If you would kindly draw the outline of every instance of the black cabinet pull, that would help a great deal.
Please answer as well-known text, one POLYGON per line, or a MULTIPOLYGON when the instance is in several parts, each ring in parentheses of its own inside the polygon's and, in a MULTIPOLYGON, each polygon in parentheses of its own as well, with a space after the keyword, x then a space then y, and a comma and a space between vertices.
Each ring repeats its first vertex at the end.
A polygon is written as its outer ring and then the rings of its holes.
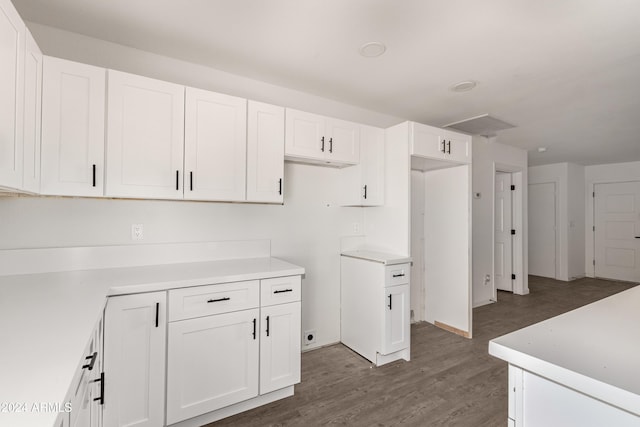
POLYGON ((93 164, 92 167, 92 186, 95 187, 96 187, 96 164, 93 164))
POLYGON ((212 299, 208 300, 207 303, 212 303, 224 301, 229 301, 230 299, 230 297, 222 297, 224 298, 212 299))
POLYGON ((324 152, 325 150, 325 137, 323 137, 325 136, 321 137, 321 152, 324 152))
POLYGON ((94 380, 91 382, 100 382, 100 396, 96 398, 93 399, 93 401, 98 401, 100 405, 104 405, 104 372, 100 373, 100 378, 94 380))
POLYGON ((279 195, 282 195, 282 178, 280 178, 279 181, 279 195))
POLYGON ((390 294, 388 295, 389 301, 388 307, 391 311, 392 309, 392 294, 390 294))
POLYGON ((266 318, 266 336, 269 337, 270 333, 269 326, 270 322, 270 318, 268 315, 266 318))
POLYGON ((366 201, 367 197, 367 185, 364 185, 364 198, 366 201))
POLYGON ((640 236, 635 236, 636 239, 640 239, 640 236))
POLYGON ((176 190, 179 190, 179 170, 176 170, 176 190))
POLYGON ((451 154, 451 141, 448 141, 447 146, 447 154, 451 154))
POLYGON ((89 363, 82 366, 82 369, 85 369, 92 370, 94 366, 95 362, 97 358, 98 353, 96 352, 94 352, 91 356, 87 356, 85 359, 85 360, 89 360, 90 358, 90 362, 89 363))
POLYGON ((442 149, 440 151, 444 153, 446 153, 446 140, 443 139, 442 142, 442 149))
POLYGON ((400 277, 404 277, 405 275, 404 273, 401 273, 397 274, 392 274, 392 277, 395 278, 400 277))
POLYGON ((190 171, 190 191, 193 191, 193 171, 190 171))
POLYGON ((156 328, 159 327, 159 302, 157 302, 156 305, 155 322, 155 326, 156 328))
POLYGON ((332 149, 333 145, 332 138, 330 138, 329 142, 330 144, 329 153, 332 153, 332 149))
POLYGON ((281 290, 276 290, 272 293, 277 294, 282 293, 291 292, 294 290, 292 289, 285 289, 281 290))
POLYGON ((257 320, 255 317, 253 320, 253 333, 252 333, 254 341, 256 338, 256 326, 257 320))

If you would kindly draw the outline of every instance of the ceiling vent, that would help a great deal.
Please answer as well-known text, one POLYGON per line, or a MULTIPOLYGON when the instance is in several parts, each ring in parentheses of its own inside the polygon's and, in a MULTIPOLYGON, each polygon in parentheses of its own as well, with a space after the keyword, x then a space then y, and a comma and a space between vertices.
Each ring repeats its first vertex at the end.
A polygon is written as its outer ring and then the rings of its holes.
POLYGON ((454 129, 473 135, 479 135, 487 137, 491 137, 496 136, 497 132, 503 130, 516 127, 515 126, 491 116, 486 114, 451 123, 443 126, 454 129))

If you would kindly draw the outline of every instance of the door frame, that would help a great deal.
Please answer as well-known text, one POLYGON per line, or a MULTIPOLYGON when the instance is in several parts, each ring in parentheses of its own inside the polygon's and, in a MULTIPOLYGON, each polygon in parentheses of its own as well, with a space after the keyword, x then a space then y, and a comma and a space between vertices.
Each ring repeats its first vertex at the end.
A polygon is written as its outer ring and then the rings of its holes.
MULTIPOLYGON (((495 199, 497 178, 498 174, 503 174, 509 176, 509 183, 513 185, 514 178, 513 173, 496 170, 495 172, 496 180, 494 183, 494 232, 493 230, 494 238, 494 243, 496 239, 496 235, 497 231, 495 227, 495 199)), ((514 229, 513 223, 514 201, 514 194, 509 194, 509 203, 510 203, 508 207, 509 211, 509 229, 514 229)), ((509 253, 510 266, 509 264, 508 269, 509 277, 513 272, 514 268, 513 267, 514 250, 513 237, 509 237, 511 240, 509 247, 510 255, 509 253)), ((510 284, 511 292, 513 292, 514 283, 511 280, 510 284)), ((496 280, 495 263, 494 265, 494 271, 493 273, 494 281, 496 280)), ((495 242, 493 251, 494 255, 494 263, 495 261, 495 255, 496 253, 495 242)), ((498 289, 496 284, 496 293, 498 289)))
MULTIPOLYGON (((493 162, 491 199, 492 203, 492 214, 491 223, 493 228, 495 221, 495 184, 497 172, 511 173, 512 177, 512 185, 515 185, 515 189, 512 195, 512 227, 517 231, 512 242, 512 272, 517 276, 513 283, 513 294, 524 295, 529 294, 528 279, 527 227, 524 225, 527 224, 527 184, 522 185, 527 182, 527 169, 517 165, 493 162)), ((497 301, 497 290, 495 280, 495 232, 493 232, 491 237, 492 241, 491 268, 491 281, 493 301, 497 301)))

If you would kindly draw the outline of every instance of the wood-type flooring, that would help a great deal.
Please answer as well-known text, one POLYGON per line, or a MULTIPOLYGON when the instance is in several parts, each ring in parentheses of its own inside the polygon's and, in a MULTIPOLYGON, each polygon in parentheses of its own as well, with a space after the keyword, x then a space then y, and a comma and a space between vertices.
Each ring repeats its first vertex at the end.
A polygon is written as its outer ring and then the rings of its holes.
POLYGON ((367 361, 341 344, 337 344, 302 353, 302 382, 296 386, 294 396, 212 423, 207 427, 234 426, 319 426, 332 425, 355 426, 507 426, 507 363, 488 355, 488 340, 579 307, 632 287, 634 284, 605 280, 584 278, 567 283, 539 277, 529 276, 530 295, 521 296, 499 291, 497 303, 473 309, 473 339, 467 339, 442 330, 423 322, 411 325, 411 362, 398 361, 381 367, 374 367, 367 361))

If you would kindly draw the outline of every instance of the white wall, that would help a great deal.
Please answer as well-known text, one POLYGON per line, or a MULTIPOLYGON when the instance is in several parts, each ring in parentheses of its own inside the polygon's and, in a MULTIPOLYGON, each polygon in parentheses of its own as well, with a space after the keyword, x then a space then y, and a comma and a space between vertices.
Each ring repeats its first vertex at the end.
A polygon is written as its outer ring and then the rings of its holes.
POLYGON ((594 224, 594 204, 592 194, 594 190, 594 185, 600 183, 622 182, 629 181, 640 181, 640 162, 632 162, 587 166, 584 168, 585 176, 585 268, 587 277, 594 277, 594 268, 593 264, 594 256, 594 236, 592 228, 594 224))
MULTIPOLYGON (((340 277, 339 260, 340 238, 352 232, 354 223, 364 224, 363 209, 337 207, 341 185, 337 169, 287 163, 285 170, 285 206, 245 204, 93 199, 12 197, 0 199, 0 249, 115 245, 130 244, 130 228, 133 223, 144 224, 144 243, 268 239, 272 240, 272 255, 303 266, 307 270, 303 281, 302 330, 315 329, 317 341, 314 347, 340 341, 339 291, 340 277)), ((384 127, 402 121, 396 118, 319 97, 230 74, 221 71, 32 23, 27 24, 45 54, 147 76, 349 120, 384 127)))
POLYGON ((585 276, 585 260, 583 255, 585 252, 585 236, 584 232, 585 226, 585 166, 569 163, 567 169, 568 183, 567 181, 568 206, 567 210, 568 214, 568 252, 567 256, 568 266, 568 278, 571 280, 585 276))
POLYGON ((527 154, 524 150, 498 143, 495 139, 489 139, 482 137, 473 137, 472 192, 481 193, 481 197, 473 199, 472 209, 473 219, 472 223, 473 237, 473 303, 474 307, 492 302, 495 298, 493 281, 494 261, 494 207, 495 171, 521 172, 522 194, 521 207, 524 226, 522 232, 522 250, 517 260, 522 266, 522 279, 521 286, 513 292, 524 294, 528 294, 527 238, 527 154), (485 282, 484 278, 487 274, 491 276, 491 282, 485 282))

